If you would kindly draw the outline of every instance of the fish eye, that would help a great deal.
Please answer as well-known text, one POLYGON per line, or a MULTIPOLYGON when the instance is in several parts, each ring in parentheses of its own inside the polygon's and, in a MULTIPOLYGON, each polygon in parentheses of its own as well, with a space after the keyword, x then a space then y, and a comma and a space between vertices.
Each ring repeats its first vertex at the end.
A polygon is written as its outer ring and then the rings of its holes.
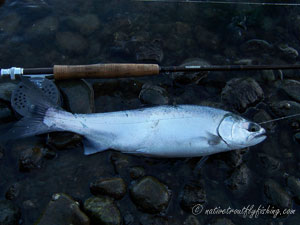
POLYGON ((260 130, 260 127, 258 125, 254 123, 250 123, 248 127, 248 131, 251 132, 256 132, 260 130))

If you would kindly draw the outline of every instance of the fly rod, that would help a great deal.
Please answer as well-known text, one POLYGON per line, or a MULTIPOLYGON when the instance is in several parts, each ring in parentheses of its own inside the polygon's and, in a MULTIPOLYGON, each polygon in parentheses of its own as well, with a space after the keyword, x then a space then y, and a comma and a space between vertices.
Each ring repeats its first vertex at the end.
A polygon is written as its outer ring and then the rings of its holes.
POLYGON ((103 64, 81 65, 54 65, 53 67, 45 68, 18 68, 14 67, 7 69, 1 69, 0 76, 5 77, 9 76, 13 81, 17 76, 38 77, 48 78, 58 80, 92 78, 111 78, 134 77, 148 76, 155 75, 166 74, 174 72, 188 72, 215 71, 237 71, 260 70, 277 70, 296 69, 300 69, 300 64, 282 65, 220 65, 174 66, 170 66, 164 67, 157 64, 103 64))

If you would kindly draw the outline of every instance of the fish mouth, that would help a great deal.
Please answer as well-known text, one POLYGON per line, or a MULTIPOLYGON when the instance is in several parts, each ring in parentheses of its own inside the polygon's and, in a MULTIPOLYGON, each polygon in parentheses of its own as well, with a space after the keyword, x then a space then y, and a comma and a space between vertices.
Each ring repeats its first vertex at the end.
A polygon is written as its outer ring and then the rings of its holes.
POLYGON ((266 137, 266 133, 265 132, 260 134, 259 134, 255 136, 255 138, 266 137))

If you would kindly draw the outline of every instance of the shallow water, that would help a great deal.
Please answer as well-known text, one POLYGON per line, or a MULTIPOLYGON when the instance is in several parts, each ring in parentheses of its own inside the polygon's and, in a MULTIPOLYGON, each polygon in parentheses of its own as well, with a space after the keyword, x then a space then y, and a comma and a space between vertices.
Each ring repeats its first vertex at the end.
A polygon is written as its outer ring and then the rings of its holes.
MULTIPOLYGON (((13 1, 6 0, 0 8, 0 68, 7 68, 12 66, 29 67, 44 67, 60 64, 85 64, 117 62, 153 62, 162 65, 180 65, 185 59, 198 58, 211 64, 228 65, 242 59, 250 59, 254 64, 299 63, 299 57, 283 53, 279 49, 280 44, 286 44, 296 50, 300 50, 299 38, 300 30, 300 7, 292 7, 194 4, 190 3, 162 3, 90 0, 42 1, 37 0, 13 1), (245 44, 252 39, 261 39, 269 43, 271 47, 265 46, 256 47, 245 44)), ((141 157, 124 155, 109 151, 85 157, 81 146, 57 152, 57 156, 51 160, 43 160, 41 167, 25 173, 19 171, 18 163, 21 151, 37 143, 44 146, 45 138, 18 141, 10 150, 6 149, 0 163, 0 199, 4 199, 6 191, 11 184, 18 182, 21 186, 20 194, 12 201, 21 208, 21 222, 26 225, 33 224, 41 215, 54 193, 66 193, 78 200, 83 201, 92 195, 89 189, 89 183, 100 177, 121 176, 130 187, 131 180, 128 169, 134 166, 144 167, 146 175, 152 175, 167 185, 172 192, 172 197, 168 208, 160 215, 168 220, 168 224, 181 224, 193 213, 181 210, 179 197, 185 184, 198 180, 203 181, 207 198, 206 209, 217 207, 238 209, 254 204, 256 209, 259 205, 269 205, 264 192, 264 183, 268 178, 276 181, 292 196, 285 182, 285 176, 294 176, 299 179, 299 144, 294 138, 295 130, 291 129, 291 124, 296 118, 278 122, 266 141, 247 150, 242 150, 242 162, 249 170, 250 183, 238 191, 231 190, 225 182, 236 168, 229 163, 236 153, 224 153, 211 156, 199 172, 194 169, 199 159, 152 159, 141 157), (260 159, 260 152, 272 157, 281 163, 279 168, 268 171, 260 159), (121 171, 116 171, 111 159, 112 155, 116 157, 125 157, 128 164, 121 171)), ((235 110, 221 102, 221 91, 232 77, 251 77, 257 80, 264 92, 263 106, 271 113, 270 103, 282 100, 290 100, 290 97, 275 90, 274 81, 263 80, 260 72, 211 73, 201 83, 178 84, 174 85, 171 76, 130 79, 119 79, 115 81, 94 80, 89 81, 94 87, 96 113, 142 107, 146 105, 138 98, 143 83, 151 83, 166 88, 170 104, 205 104, 209 102, 230 110, 235 110)), ((299 202, 293 200, 292 208, 296 210, 296 214, 275 219, 270 216, 260 215, 256 220, 235 215, 196 215, 201 224, 211 223, 216 218, 227 217, 235 224, 281 224, 299 224, 299 202)), ((129 214, 135 218, 133 224, 137 224, 145 213, 137 209, 127 192, 125 198, 115 201, 123 217, 129 214)), ((298 71, 287 71, 283 77, 297 78, 298 71)), ((245 115, 253 120, 253 114, 246 112, 245 115)), ((257 109, 261 107, 255 103, 252 107, 257 109)))

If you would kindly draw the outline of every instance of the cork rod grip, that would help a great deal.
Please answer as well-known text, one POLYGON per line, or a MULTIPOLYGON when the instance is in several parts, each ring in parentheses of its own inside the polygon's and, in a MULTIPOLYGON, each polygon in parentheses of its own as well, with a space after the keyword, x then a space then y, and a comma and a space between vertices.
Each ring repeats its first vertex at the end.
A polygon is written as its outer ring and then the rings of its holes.
POLYGON ((90 78, 106 78, 129 77, 134 77, 152 75, 159 75, 159 66, 156 64, 95 64, 91 65, 76 65, 72 66, 62 65, 54 65, 54 78, 57 80, 71 79, 90 78))

